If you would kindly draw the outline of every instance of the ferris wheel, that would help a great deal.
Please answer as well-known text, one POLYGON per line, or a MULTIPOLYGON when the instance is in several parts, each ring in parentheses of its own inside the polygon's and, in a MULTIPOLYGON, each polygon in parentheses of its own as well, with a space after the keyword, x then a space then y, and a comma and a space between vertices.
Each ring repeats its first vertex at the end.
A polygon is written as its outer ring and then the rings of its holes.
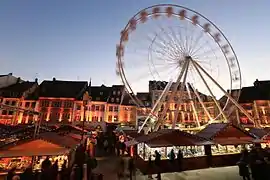
POLYGON ((121 38, 116 50, 117 62, 116 72, 120 77, 128 92, 136 105, 142 107, 143 103, 136 95, 137 92, 148 91, 149 81, 156 82, 164 82, 163 88, 158 88, 160 93, 154 102, 151 112, 146 119, 142 127, 147 123, 152 129, 156 130, 168 120, 168 111, 172 112, 172 126, 173 128, 178 124, 184 123, 186 116, 182 114, 187 113, 189 118, 191 117, 198 128, 219 119, 227 120, 226 110, 230 102, 233 102, 250 120, 254 120, 237 102, 240 94, 239 90, 233 99, 230 94, 233 89, 241 90, 241 73, 239 63, 236 55, 229 41, 218 27, 203 15, 193 10, 182 6, 170 4, 159 4, 141 10, 130 19, 125 27, 121 32, 121 38), (222 107, 217 99, 224 95, 225 97, 225 102, 222 107), (208 107, 209 102, 213 103, 214 107, 208 107), (189 105, 189 110, 181 105, 189 105), (174 103, 174 107, 170 106, 174 103))

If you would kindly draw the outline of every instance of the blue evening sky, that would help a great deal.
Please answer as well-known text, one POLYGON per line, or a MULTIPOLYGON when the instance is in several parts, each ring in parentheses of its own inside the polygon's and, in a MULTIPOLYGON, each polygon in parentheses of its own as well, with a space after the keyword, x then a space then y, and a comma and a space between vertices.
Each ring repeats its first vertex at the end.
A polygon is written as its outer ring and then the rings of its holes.
POLYGON ((269 69, 270 37, 269 14, 270 0, 264 0, 257 1, 251 0, 173 0, 169 1, 161 0, 81 0, 77 1, 73 0, 1 0, 0 5, 0 74, 12 72, 16 75, 29 80, 33 80, 36 76, 41 80, 53 78, 67 80, 89 80, 91 76, 94 85, 120 83, 119 79, 115 73, 115 50, 120 36, 120 32, 132 16, 140 10, 148 6, 160 3, 172 3, 182 5, 198 11, 214 22, 225 34, 233 46, 239 59, 243 77, 243 86, 251 85, 256 78, 263 80, 270 79, 269 69))

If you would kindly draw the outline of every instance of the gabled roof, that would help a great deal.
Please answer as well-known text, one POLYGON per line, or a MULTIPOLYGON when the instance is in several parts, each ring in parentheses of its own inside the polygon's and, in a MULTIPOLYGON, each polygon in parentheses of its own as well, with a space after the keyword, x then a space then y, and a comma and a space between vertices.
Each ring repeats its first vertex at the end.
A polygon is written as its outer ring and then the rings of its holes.
POLYGON ((25 92, 31 88, 38 83, 36 82, 30 82, 26 81, 24 82, 19 82, 15 84, 0 89, 0 96, 2 96, 8 98, 21 98, 24 92, 25 92))
POLYGON ((45 80, 40 84, 39 93, 39 97, 43 97, 64 98, 72 98, 81 99, 85 90, 87 90, 88 84, 88 82, 86 81, 63 81, 55 80, 51 81, 45 80))
POLYGON ((207 126, 207 127, 196 134, 197 136, 213 141, 214 143, 221 144, 232 144, 230 145, 236 144, 240 144, 251 143, 254 138, 255 140, 255 136, 246 131, 240 127, 237 126, 229 123, 214 123, 207 126))
POLYGON ((151 134, 141 136, 135 139, 138 143, 143 142, 147 144, 151 147, 173 146, 185 146, 198 145, 203 144, 207 142, 204 138, 199 137, 195 135, 189 134, 189 133, 178 130, 167 129, 163 129, 158 131, 150 133, 151 134))
POLYGON ((90 90, 89 94, 92 98, 93 101, 96 101, 107 102, 108 99, 110 95, 112 87, 108 87, 104 85, 100 85, 102 86, 91 86, 89 92, 90 90))

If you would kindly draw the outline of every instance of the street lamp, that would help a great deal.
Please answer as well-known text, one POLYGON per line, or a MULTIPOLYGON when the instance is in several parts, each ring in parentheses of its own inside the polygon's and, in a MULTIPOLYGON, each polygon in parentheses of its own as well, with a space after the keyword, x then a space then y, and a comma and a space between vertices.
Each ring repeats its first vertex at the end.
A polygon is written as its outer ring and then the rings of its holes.
POLYGON ((89 93, 86 91, 83 96, 83 109, 84 107, 83 120, 82 129, 83 133, 82 131, 81 141, 82 139, 83 141, 84 129, 86 118, 86 114, 87 106, 88 102, 90 99, 89 93))

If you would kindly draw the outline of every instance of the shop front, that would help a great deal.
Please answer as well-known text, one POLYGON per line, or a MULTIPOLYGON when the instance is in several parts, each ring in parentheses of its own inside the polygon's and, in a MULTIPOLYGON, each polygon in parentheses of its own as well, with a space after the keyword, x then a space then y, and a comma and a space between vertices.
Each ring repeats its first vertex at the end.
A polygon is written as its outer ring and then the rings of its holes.
POLYGON ((42 162, 43 162, 47 156, 53 164, 57 159, 58 163, 58 167, 61 168, 65 160, 67 167, 71 161, 72 154, 74 151, 78 143, 73 138, 62 136, 59 139, 58 135, 46 134, 40 136, 39 139, 31 139, 17 142, 16 144, 11 144, 6 146, 1 149, 0 154, 0 165, 1 163, 0 169, 2 173, 6 173, 10 169, 13 167, 16 167, 18 173, 22 172, 23 170, 31 165, 33 169, 39 171, 41 167, 42 162), (54 141, 48 141, 53 137, 54 141))

